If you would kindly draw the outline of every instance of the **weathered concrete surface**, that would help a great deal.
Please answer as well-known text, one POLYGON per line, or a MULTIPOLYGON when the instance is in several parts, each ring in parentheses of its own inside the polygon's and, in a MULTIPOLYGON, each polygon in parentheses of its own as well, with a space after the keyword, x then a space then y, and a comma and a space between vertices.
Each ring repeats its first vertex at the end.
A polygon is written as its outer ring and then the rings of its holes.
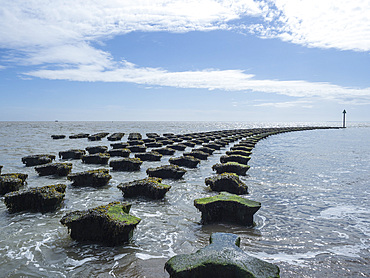
POLYGON ((162 183, 162 178, 145 178, 147 179, 138 180, 126 183, 122 183, 117 186, 122 192, 125 197, 133 197, 142 196, 147 197, 153 199, 162 199, 171 187, 171 186, 162 183))
POLYGON ((213 233, 210 238, 210 244, 194 253, 178 255, 173 257, 166 262, 165 267, 171 278, 227 278, 279 278, 280 269, 275 265, 251 256, 245 253, 240 247, 240 237, 234 234, 224 233, 213 233))

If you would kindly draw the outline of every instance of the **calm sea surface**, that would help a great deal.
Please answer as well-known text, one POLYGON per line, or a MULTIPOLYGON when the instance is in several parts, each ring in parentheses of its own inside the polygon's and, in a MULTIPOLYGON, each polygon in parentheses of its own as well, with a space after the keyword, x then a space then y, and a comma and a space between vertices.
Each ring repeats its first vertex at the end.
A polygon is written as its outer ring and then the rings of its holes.
MULTIPOLYGON (((177 134, 243 128, 315 125, 337 126, 341 123, 285 123, 277 124, 241 122, 224 123, 214 122, 0 122, 0 165, 4 165, 1 173, 18 172, 29 174, 27 187, 32 187, 63 183, 67 184, 66 198, 61 209, 53 213, 23 213, 9 214, 1 196, 0 205, 0 277, 169 277, 164 270, 164 263, 175 254, 191 253, 207 245, 209 237, 213 232, 229 232, 241 236, 241 248, 251 255, 278 265, 281 270, 281 277, 370 277, 370 123, 352 123, 345 129, 300 131, 274 135, 258 143, 253 151, 248 176, 240 178, 248 185, 250 194, 245 197, 262 203, 262 207, 255 215, 256 226, 252 228, 221 224, 204 226, 199 223, 201 214, 193 205, 194 199, 214 195, 205 185, 204 178, 214 175, 211 168, 232 145, 217 151, 197 168, 188 170, 183 179, 178 181, 164 180, 172 187, 163 200, 126 199, 133 204, 130 213, 142 219, 130 244, 117 247, 108 247, 97 244, 79 243, 71 239, 66 228, 59 221, 65 213, 75 210, 82 210, 115 201, 124 201, 122 194, 116 187, 119 183, 145 178, 147 168, 168 164, 169 156, 164 156, 160 162, 144 162, 138 172, 110 172, 113 177, 108 186, 101 188, 72 188, 66 178, 39 177, 33 167, 25 167, 20 160, 25 155, 49 153, 57 155, 59 151, 98 145, 110 146, 110 142, 105 138, 101 141, 93 142, 83 139, 68 139, 72 133, 125 132, 124 142, 129 132, 141 132, 146 139, 145 133, 154 132, 161 134, 171 132, 177 134), (51 134, 66 134, 67 139, 57 140, 51 140, 51 134)), ((93 165, 84 164, 74 159, 72 173, 97 168, 93 165)), ((183 153, 178 150, 174 156, 179 156, 183 153)))

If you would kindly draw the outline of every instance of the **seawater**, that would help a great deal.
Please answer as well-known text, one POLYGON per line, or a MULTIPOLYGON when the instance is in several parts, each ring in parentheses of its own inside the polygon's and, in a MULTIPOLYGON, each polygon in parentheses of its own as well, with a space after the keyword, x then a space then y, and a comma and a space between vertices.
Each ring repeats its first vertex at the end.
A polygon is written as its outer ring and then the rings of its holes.
MULTIPOLYGON (((195 169, 189 169, 183 179, 178 181, 164 180, 172 187, 163 200, 152 201, 144 198, 124 199, 121 192, 116 187, 119 183, 145 178, 147 168, 168 164, 169 156, 164 156, 160 162, 144 162, 139 172, 110 172, 113 177, 108 186, 101 188, 72 188, 66 178, 39 177, 32 167, 25 167, 20 160, 25 155, 48 153, 57 155, 59 151, 98 145, 110 146, 106 138, 101 141, 93 142, 83 139, 68 139, 69 135, 78 133, 115 132, 125 132, 124 142, 129 132, 139 132, 144 135, 149 132, 164 133, 172 132, 176 134, 227 129, 315 125, 340 126, 340 123, 280 123, 222 122, 0 122, 0 165, 4 165, 2 173, 19 172, 29 174, 27 187, 33 187, 61 183, 67 184, 66 198, 61 209, 52 213, 21 213, 9 214, 2 199, 0 203, 0 277, 168 277, 163 264, 171 257, 178 254, 192 253, 208 244, 209 236, 215 232, 229 232, 241 236, 241 248, 251 255, 278 265, 281 270, 281 277, 370 277, 370 213, 369 206, 370 123, 350 123, 346 129, 331 129, 290 132, 271 136, 256 145, 249 163, 251 167, 247 176, 240 178, 248 185, 250 194, 245 197, 262 203, 262 207, 255 215, 256 226, 252 228, 226 224, 200 225, 200 213, 193 205, 194 199, 214 195, 205 185, 204 179, 214 174, 211 168, 232 145, 217 151, 195 169), (75 210, 82 210, 111 202, 124 200, 132 203, 131 214, 142 218, 131 242, 120 247, 108 247, 97 244, 75 242, 71 239, 66 228, 59 221, 65 213, 75 210), (60 140, 51 140, 51 134, 65 134, 68 138, 60 140)), ((99 167, 73 160, 73 172, 79 172, 99 167)), ((177 151, 175 156, 180 156, 183 152, 177 151)))

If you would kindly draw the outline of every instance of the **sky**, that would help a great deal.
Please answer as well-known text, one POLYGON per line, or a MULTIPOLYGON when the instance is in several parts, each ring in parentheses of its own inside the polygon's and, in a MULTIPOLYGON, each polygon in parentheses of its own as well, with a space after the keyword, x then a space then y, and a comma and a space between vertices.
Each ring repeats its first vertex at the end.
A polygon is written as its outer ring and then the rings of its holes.
POLYGON ((0 121, 233 121, 308 122, 341 121, 344 108, 348 121, 370 121, 370 0, 150 0, 59 0, 55 1, 37 0, 0 0, 0 121))

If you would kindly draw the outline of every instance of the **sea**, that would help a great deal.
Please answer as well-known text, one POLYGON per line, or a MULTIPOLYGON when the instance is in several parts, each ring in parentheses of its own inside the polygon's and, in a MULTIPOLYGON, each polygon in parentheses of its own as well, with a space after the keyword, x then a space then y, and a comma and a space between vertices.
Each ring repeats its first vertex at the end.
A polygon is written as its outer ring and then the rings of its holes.
MULTIPOLYGON (((67 185, 64 203, 58 211, 41 214, 28 212, 9 213, 1 196, 0 206, 0 277, 169 277, 163 266, 169 258, 179 254, 190 254, 208 245, 211 233, 222 232, 237 234, 241 239, 240 248, 248 254, 279 266, 281 277, 370 277, 370 122, 348 122, 346 128, 336 129, 320 129, 282 133, 270 136, 258 142, 251 156, 249 172, 240 179, 248 186, 249 194, 242 197, 261 202, 261 209, 254 215, 255 227, 249 227, 223 223, 201 225, 201 214, 194 206, 194 199, 216 195, 205 184, 204 179, 216 174, 211 169, 234 143, 217 151, 195 169, 189 169, 181 180, 163 180, 172 187, 163 200, 152 200, 144 198, 124 198, 117 184, 147 177, 145 169, 168 164, 169 155, 156 162, 143 162, 140 171, 132 172, 111 171, 112 178, 107 186, 101 188, 75 187, 64 177, 39 177, 33 167, 25 167, 20 158, 34 154, 57 154, 62 151, 100 145, 110 146, 111 142, 104 138, 100 141, 90 141, 86 139, 68 139, 69 135, 80 133, 117 132, 126 133, 121 141, 127 141, 128 133, 139 132, 146 138, 145 133, 165 133, 184 134, 188 133, 249 128, 310 126, 341 126, 341 122, 305 123, 299 122, 279 123, 255 122, 56 122, 0 122, 0 163, 3 174, 15 172, 28 174, 27 188, 63 183, 67 185), (66 213, 77 210, 83 210, 106 204, 113 201, 126 201, 132 204, 131 214, 141 218, 131 241, 120 246, 111 247, 89 242, 77 242, 71 238, 66 227, 60 224, 60 220, 66 213), (66 139, 54 140, 50 137, 55 134, 65 134, 66 139)), ((72 173, 109 166, 86 165, 79 160, 70 160, 73 164, 72 173)), ((182 156, 182 151, 176 151, 175 156, 182 156)))

